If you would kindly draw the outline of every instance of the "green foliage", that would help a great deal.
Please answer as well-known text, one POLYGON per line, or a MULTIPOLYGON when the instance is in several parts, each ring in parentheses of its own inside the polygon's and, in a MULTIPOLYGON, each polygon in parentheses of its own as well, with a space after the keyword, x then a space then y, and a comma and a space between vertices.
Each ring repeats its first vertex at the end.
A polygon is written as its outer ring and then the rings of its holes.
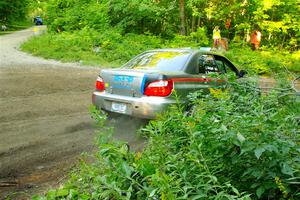
POLYGON ((285 66, 290 71, 299 72, 299 18, 297 14, 299 10, 295 0, 271 0, 239 1, 233 0, 220 2, 215 0, 210 1, 198 0, 185 0, 185 12, 187 36, 178 35, 180 30, 179 9, 179 2, 174 0, 170 1, 164 0, 131 0, 127 1, 117 0, 90 1, 86 0, 81 1, 73 0, 52 0, 48 2, 43 1, 39 3, 34 0, 30 0, 32 9, 36 7, 46 10, 45 16, 47 16, 49 34, 31 40, 23 45, 23 49, 36 55, 67 61, 77 61, 92 65, 96 64, 118 66, 143 51, 156 48, 185 47, 198 48, 202 46, 212 46, 211 36, 213 27, 218 24, 221 29, 221 35, 230 39, 230 50, 227 55, 251 73, 260 74, 269 74, 285 70, 285 66), (252 52, 246 44, 250 34, 254 28, 262 29, 262 43, 261 52, 252 52), (230 26, 226 28, 225 24, 230 21, 230 26))
POLYGON ((92 1, 85 0, 81 1, 73 0, 52 0, 45 5, 45 0, 38 4, 33 0, 30 7, 42 7, 47 11, 49 35, 45 35, 31 40, 23 45, 23 49, 36 55, 67 61, 77 61, 92 65, 96 64, 118 66, 143 51, 156 48, 185 47, 198 48, 202 46, 211 46, 212 41, 210 39, 213 27, 218 24, 221 28, 221 35, 234 40, 230 41, 230 50, 226 55, 251 73, 260 74, 266 74, 277 73, 286 69, 296 72, 300 72, 299 63, 299 19, 297 15, 299 8, 294 0, 258 0, 253 2, 232 0, 221 2, 217 1, 185 0, 187 36, 178 35, 179 29, 179 14, 178 1, 131 0, 127 1, 116 0, 92 1), (246 44, 250 34, 254 28, 262 29, 262 43, 261 52, 252 52, 246 44), (226 21, 230 21, 230 26, 225 28, 226 21))
MULTIPOLYGON (((243 41, 248 42, 247 39, 252 31, 257 28, 262 30, 262 44, 274 48, 287 48, 292 51, 299 49, 299 23, 300 23, 298 15, 300 11, 298 6, 296 0, 266 0, 244 1, 231 0, 222 2, 215 0, 208 1, 200 0, 185 0, 185 29, 188 35, 204 27, 207 29, 208 36, 211 36, 213 28, 217 25, 221 27, 221 35, 232 40, 235 36, 242 38, 243 41), (226 22, 230 22, 230 26, 226 27, 226 22)), ((179 7, 179 2, 174 0, 170 1, 164 0, 130 0, 126 1, 118 0, 91 1, 61 0, 53 0, 48 3, 48 13, 51 30, 58 31, 68 31, 79 30, 87 26, 100 31, 108 27, 116 27, 120 30, 122 35, 128 33, 134 33, 138 34, 149 33, 162 36, 169 39, 180 32, 179 7)))
MULTIPOLYGON (((14 31, 16 31, 28 28, 32 26, 32 23, 28 21, 18 21, 16 22, 11 22, 7 25, 5 26, 7 26, 7 30, 5 31, 0 31, 0 35, 9 34, 13 32, 14 31)), ((1 21, 0 23, 1 25, 1 21)))
POLYGON ((200 44, 197 46, 207 46, 209 43, 209 39, 207 37, 207 31, 205 27, 200 28, 199 26, 196 32, 193 32, 189 35, 194 39, 195 39, 198 44, 200 44))
MULTIPOLYGON (((34 17, 38 15, 42 16, 44 20, 45 14, 46 0, 1 0, 0 3, 0 29, 3 24, 7 27, 7 33, 11 33, 11 31, 14 31, 27 28, 31 26, 32 26, 33 18, 34 17)), ((1 29, 0 31, 0 35, 4 33, 5 34, 1 29)))
MULTIPOLYGON (((47 19, 50 31, 57 32, 69 31, 68 32, 81 30, 85 28, 96 29, 99 33, 112 27, 118 29, 122 35, 129 33, 141 34, 150 33, 154 35, 158 35, 165 39, 170 39, 180 32, 179 7, 179 0, 129 0, 125 1, 121 0, 53 0, 48 1, 42 0, 27 0, 23 1, 19 0, 14 1, 6 0, 0 1, 0 19, 1 23, 5 23, 13 21, 24 20, 28 14, 31 18, 35 15, 40 15, 47 19)), ((211 37, 214 26, 218 25, 221 29, 221 35, 230 39, 237 38, 241 38, 241 41, 248 42, 249 34, 255 29, 261 29, 262 33, 262 44, 277 49, 287 49, 290 51, 296 51, 299 49, 300 35, 300 23, 298 15, 300 8, 297 3, 297 0, 266 0, 244 1, 231 0, 222 2, 215 0, 208 1, 200 0, 184 0, 185 13, 184 17, 186 34, 188 37, 192 32, 192 37, 204 39, 203 35, 199 36, 199 29, 207 29, 207 37, 211 37), (230 26, 226 26, 226 22, 230 22, 230 26)), ((207 43, 207 40, 197 43, 207 43)))
MULTIPOLYGON (((167 40, 150 34, 146 35, 140 35, 129 33, 124 35, 117 29, 108 29, 100 33, 93 29, 85 28, 79 31, 67 32, 63 32, 59 34, 52 33, 48 33, 38 37, 34 37, 22 45, 22 49, 35 55, 71 62, 83 62, 83 64, 97 65, 114 67, 119 66, 138 54, 148 49, 166 48, 189 47, 198 48, 202 46, 207 46, 208 39, 205 35, 205 29, 200 29, 189 36, 176 35, 173 39, 167 40)), ((248 46, 244 47, 232 45, 226 55, 229 58, 235 63, 238 68, 247 70, 251 74, 270 74, 285 71, 286 69, 298 73, 300 72, 300 51, 296 51, 292 53, 284 51, 271 50, 253 51, 248 46)))
POLYGON ((300 23, 298 15, 300 7, 297 5, 297 0, 266 0, 244 1, 231 0, 222 2, 215 0, 208 1, 200 0, 187 0, 187 18, 193 21, 198 20, 198 25, 208 27, 209 33, 212 33, 212 30, 215 25, 219 25, 221 28, 221 35, 230 39, 233 39, 235 35, 246 41, 250 33, 257 28, 262 30, 262 41, 263 45, 268 45, 269 47, 282 48, 284 47, 294 51, 298 49, 300 40, 299 39, 299 23, 300 23), (230 20, 230 28, 226 28, 225 25, 227 20, 230 20))
POLYGON ((259 51, 252 51, 249 47, 235 46, 233 45, 229 51, 224 54, 235 63, 240 69, 244 69, 251 74, 269 74, 276 73, 288 70, 296 73, 300 73, 300 51, 296 51, 292 53, 285 51, 270 50, 266 49, 259 51))
POLYGON ((101 1, 94 0, 92 1, 82 1, 70 0, 66 1, 58 0, 52 0, 48 5, 48 11, 49 23, 52 30, 60 32, 61 31, 68 31, 79 30, 86 26, 99 30, 104 30, 109 25, 113 27, 116 27, 122 31, 122 34, 127 33, 136 33, 138 34, 148 32, 156 34, 171 35, 176 31, 176 27, 173 26, 174 20, 174 14, 176 13, 176 1, 157 1, 157 2, 141 0, 134 0, 124 1, 120 0, 108 1, 109 0, 101 1))
POLYGON ((28 0, 28 8, 29 12, 28 13, 28 17, 32 20, 37 16, 41 16, 44 21, 45 21, 46 17, 47 19, 46 10, 48 1, 46 0, 28 0))
POLYGON ((130 59, 134 56, 146 50, 151 49, 160 48, 162 41, 159 37, 150 35, 138 35, 129 33, 122 36, 117 29, 109 29, 100 33, 94 29, 84 28, 83 30, 71 32, 63 32, 60 34, 51 33, 32 38, 27 42, 22 45, 22 49, 31 53, 34 55, 42 56, 46 58, 52 58, 64 61, 75 62, 82 62, 84 64, 111 66, 119 66, 130 59))
POLYGON ((26 3, 27 5, 28 1, 21 0, 17 0, 12 3, 11 1, 7 0, 2 0, 0 3, 0 20, 2 21, 4 20, 9 21, 19 19, 25 16, 26 10, 26 3))
POLYGON ((1 0, 0 3, 0 25, 4 24, 7 25, 13 23, 14 23, 17 21, 25 21, 24 18, 26 17, 28 6, 27 8, 29 0, 13 0, 15 1, 7 0, 1 0))
POLYGON ((66 31, 72 31, 84 29, 88 28, 95 29, 99 31, 107 29, 109 20, 107 14, 107 6, 104 4, 99 4, 97 0, 89 1, 85 0, 81 1, 73 0, 53 0, 48 3, 47 11, 49 28, 49 29, 53 31, 59 32, 66 31))
POLYGON ((206 29, 204 28, 198 28, 196 32, 193 32, 188 36, 179 35, 175 35, 172 39, 168 40, 165 40, 165 42, 164 46, 168 48, 168 47, 171 48, 187 47, 198 48, 202 46, 208 46, 209 42, 209 41, 206 35, 206 29))
POLYGON ((137 34, 148 32, 158 35, 159 34, 166 36, 170 36, 176 31, 177 27, 174 27, 173 24, 178 22, 178 7, 176 4, 177 2, 173 0, 169 1, 163 0, 159 1, 139 0, 130 0, 126 1, 118 0, 112 1, 106 1, 109 5, 109 12, 111 20, 111 25, 114 26, 120 27, 125 33, 130 32, 139 33, 137 34))
POLYGON ((222 166, 219 172, 220 180, 226 181, 231 180, 238 190, 256 194, 258 198, 265 198, 278 199, 284 196, 279 190, 278 185, 275 180, 277 178, 284 182, 284 190, 288 191, 290 198, 295 198, 299 197, 299 181, 294 185, 291 180, 299 179, 300 162, 299 161, 299 132, 298 128, 300 110, 299 109, 300 102, 294 97, 287 97, 280 94, 273 93, 268 96, 260 96, 247 90, 246 94, 238 93, 231 93, 221 97, 216 95, 216 92, 210 92, 216 99, 211 101, 207 101, 202 98, 195 101, 197 105, 197 111, 188 122, 195 125, 193 132, 199 134, 199 142, 201 142, 203 154, 207 160, 209 166, 213 165, 222 166))
POLYGON ((289 96, 275 91, 266 96, 262 96, 256 91, 248 88, 255 87, 248 83, 239 83, 233 82, 231 88, 224 91, 220 89, 210 89, 209 95, 198 92, 190 95, 192 110, 187 114, 182 104, 174 105, 172 109, 139 131, 149 139, 143 152, 131 152, 128 145, 123 142, 112 140, 109 127, 105 126, 105 116, 94 109, 92 116, 106 128, 99 138, 99 149, 94 163, 88 164, 82 161, 80 169, 73 172, 71 180, 61 189, 54 191, 49 191, 47 195, 48 199, 152 199, 272 199, 298 199, 300 195, 300 161, 299 126, 300 102, 298 96, 289 96))

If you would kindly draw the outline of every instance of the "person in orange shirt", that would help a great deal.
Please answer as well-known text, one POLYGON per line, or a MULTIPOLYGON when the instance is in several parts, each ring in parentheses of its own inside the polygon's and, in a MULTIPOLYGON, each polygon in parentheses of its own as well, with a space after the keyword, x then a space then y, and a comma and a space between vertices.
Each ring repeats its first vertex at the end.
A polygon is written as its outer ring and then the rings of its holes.
POLYGON ((261 32, 259 30, 255 30, 251 35, 251 39, 250 39, 252 50, 256 50, 259 49, 261 40, 261 36, 262 36, 261 32))

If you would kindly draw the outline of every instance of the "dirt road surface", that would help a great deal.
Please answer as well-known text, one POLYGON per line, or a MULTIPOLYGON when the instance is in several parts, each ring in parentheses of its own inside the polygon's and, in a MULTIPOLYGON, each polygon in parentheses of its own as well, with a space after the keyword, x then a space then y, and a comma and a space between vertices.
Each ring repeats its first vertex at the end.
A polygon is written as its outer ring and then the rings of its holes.
MULTIPOLYGON (((17 50, 19 45, 34 34, 33 28, 21 31, 0 37, 0 199, 7 197, 14 199, 29 199, 33 193, 42 193, 51 187, 58 187, 65 180, 71 167, 75 166, 82 152, 91 152, 96 149, 94 143, 97 133, 95 123, 90 117, 88 109, 91 104, 91 93, 94 88, 95 81, 99 68, 83 66, 78 64, 64 63, 34 57, 17 50)), ((133 148, 141 148, 144 141, 135 135, 135 130, 145 122, 127 118, 123 118, 114 124, 116 134, 116 138, 128 141, 133 148)))

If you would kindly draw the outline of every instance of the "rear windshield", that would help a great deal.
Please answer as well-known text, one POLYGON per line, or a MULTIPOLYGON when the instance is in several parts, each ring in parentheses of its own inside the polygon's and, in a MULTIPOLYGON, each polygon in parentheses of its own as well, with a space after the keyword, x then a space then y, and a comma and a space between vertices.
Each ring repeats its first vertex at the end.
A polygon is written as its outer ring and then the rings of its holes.
POLYGON ((136 69, 153 69, 163 71, 178 71, 182 70, 186 63, 190 54, 191 53, 186 51, 186 52, 182 51, 178 52, 170 51, 163 51, 159 52, 149 52, 136 57, 123 66, 123 67, 127 68, 136 69))

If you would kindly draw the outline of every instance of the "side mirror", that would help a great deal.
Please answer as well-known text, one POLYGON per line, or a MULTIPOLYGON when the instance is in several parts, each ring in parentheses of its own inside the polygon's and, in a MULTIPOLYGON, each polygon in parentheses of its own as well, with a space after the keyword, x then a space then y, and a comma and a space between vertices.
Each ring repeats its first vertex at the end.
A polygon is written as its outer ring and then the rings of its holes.
POLYGON ((242 71, 239 71, 238 77, 241 78, 243 77, 248 73, 244 70, 240 70, 242 71))

